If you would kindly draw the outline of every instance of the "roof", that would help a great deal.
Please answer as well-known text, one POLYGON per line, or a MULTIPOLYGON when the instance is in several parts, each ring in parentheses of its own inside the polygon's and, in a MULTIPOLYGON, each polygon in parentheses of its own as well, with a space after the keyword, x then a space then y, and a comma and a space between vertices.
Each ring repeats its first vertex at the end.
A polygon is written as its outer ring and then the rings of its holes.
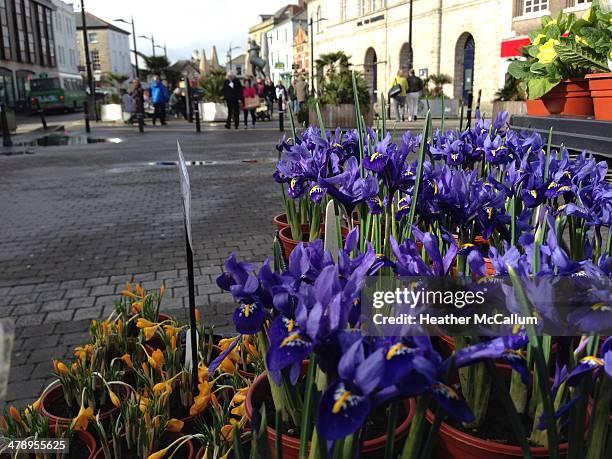
MULTIPOLYGON (((86 20, 88 29, 109 29, 114 31, 120 33, 127 35, 131 35, 130 33, 90 13, 86 12, 86 20)), ((82 16, 81 12, 75 12, 75 17, 77 29, 83 29, 82 16)))

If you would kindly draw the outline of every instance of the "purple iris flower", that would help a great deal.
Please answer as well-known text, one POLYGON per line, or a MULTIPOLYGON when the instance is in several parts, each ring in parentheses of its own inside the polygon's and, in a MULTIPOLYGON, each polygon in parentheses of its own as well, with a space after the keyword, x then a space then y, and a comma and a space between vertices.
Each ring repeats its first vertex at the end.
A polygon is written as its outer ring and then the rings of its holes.
POLYGON ((397 260, 393 265, 396 274, 400 276, 444 276, 448 274, 458 252, 458 246, 451 238, 451 245, 443 257, 439 249, 439 242, 437 237, 432 233, 423 233, 414 227, 414 233, 415 239, 421 242, 431 262, 431 265, 424 261, 414 241, 410 239, 406 239, 404 243, 399 245, 395 239, 391 236, 390 241, 393 253, 397 260))
POLYGON ((505 144, 501 136, 497 135, 492 139, 490 135, 485 138, 483 146, 484 147, 485 157, 488 162, 492 164, 505 164, 510 161, 510 151, 505 144))
POLYGON ((355 157, 350 157, 346 162, 344 172, 336 176, 327 178, 319 177, 319 184, 323 187, 327 188, 329 194, 338 200, 345 208, 347 215, 352 215, 352 212, 356 205, 378 194, 378 182, 375 177, 368 175, 361 177, 358 162, 355 157))
POLYGON ((372 147, 368 147, 368 148, 364 155, 363 164, 366 169, 379 173, 384 169, 389 158, 390 150, 396 148, 395 144, 391 144, 391 135, 388 133, 385 138, 372 147))

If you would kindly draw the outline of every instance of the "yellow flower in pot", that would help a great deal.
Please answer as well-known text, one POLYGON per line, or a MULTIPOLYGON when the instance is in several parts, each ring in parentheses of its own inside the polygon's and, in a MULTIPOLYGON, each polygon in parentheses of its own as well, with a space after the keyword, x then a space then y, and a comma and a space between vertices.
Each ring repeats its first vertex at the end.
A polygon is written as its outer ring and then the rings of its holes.
POLYGON ((552 62, 557 56, 557 52, 554 47, 559 44, 559 40, 554 39, 550 39, 540 46, 539 51, 536 57, 540 63, 544 64, 548 64, 552 62))

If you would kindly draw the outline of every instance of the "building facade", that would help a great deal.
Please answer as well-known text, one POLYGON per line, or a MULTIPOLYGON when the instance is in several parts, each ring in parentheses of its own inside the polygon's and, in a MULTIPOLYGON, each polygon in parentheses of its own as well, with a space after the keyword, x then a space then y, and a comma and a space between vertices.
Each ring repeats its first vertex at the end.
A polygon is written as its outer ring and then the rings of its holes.
POLYGON ((53 22, 55 33, 56 60, 60 78, 65 79, 82 80, 81 76, 78 69, 79 59, 77 40, 77 30, 72 5, 65 3, 61 0, 52 0, 56 8, 53 22))
POLYGON ((321 54, 342 50, 350 55, 353 68, 362 72, 369 84, 372 98, 376 103, 380 101, 380 94, 386 94, 394 77, 399 69, 414 68, 417 73, 423 76, 442 73, 452 77, 453 82, 445 87, 445 94, 454 99, 465 99, 471 91, 475 97, 480 89, 482 93, 481 107, 490 113, 495 92, 503 85, 507 65, 500 57, 500 44, 511 32, 513 0, 311 0, 308 5, 308 14, 314 25, 314 60, 321 54), (412 47, 410 41, 410 16, 412 16, 412 47))
POLYGON ((29 82, 32 78, 44 76, 53 77, 58 76, 55 42, 55 34, 53 24, 54 5, 48 0, 0 0, 0 101, 19 111, 26 111, 30 108, 29 82))
MULTIPOLYGON (((307 25, 298 25, 294 41, 294 53, 293 66, 294 72, 297 72, 308 77, 310 70, 310 41, 309 41, 307 25)), ((304 14, 307 14, 306 10, 304 14)))
MULTIPOLYGON (((104 76, 112 73, 126 75, 131 79, 133 76, 133 69, 130 60, 130 33, 103 20, 89 13, 86 13, 90 57, 93 69, 94 77, 97 81, 103 80, 104 76)), ((79 11, 75 16, 78 32, 77 37, 79 53, 79 60, 81 68, 85 68, 86 63, 84 50, 83 37, 82 17, 79 11)))
MULTIPOLYGON (((574 13, 578 16, 583 15, 590 7, 593 2, 585 0, 512 0, 512 10, 511 29, 509 35, 505 37, 502 42, 501 53, 501 58, 509 58, 521 56, 521 47, 530 44, 529 33, 539 28, 541 24, 541 17, 547 15, 556 16, 559 12, 574 13)), ((612 1, 608 0, 611 8, 612 6, 612 1)))

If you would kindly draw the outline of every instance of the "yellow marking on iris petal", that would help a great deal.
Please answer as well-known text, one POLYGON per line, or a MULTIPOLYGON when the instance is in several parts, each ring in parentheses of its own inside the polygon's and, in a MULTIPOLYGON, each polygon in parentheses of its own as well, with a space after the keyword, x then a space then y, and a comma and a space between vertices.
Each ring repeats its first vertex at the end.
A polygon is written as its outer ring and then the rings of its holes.
POLYGON ((486 210, 489 220, 490 219, 492 218, 493 212, 494 209, 491 207, 487 207, 486 210))
POLYGON ((558 191, 562 192, 571 191, 571 187, 566 185, 567 186, 563 186, 558 189, 558 191))
POLYGON ((537 191, 535 190, 530 190, 529 192, 532 196, 533 198, 537 198, 537 191))
POLYGON ((438 187, 436 182, 431 182, 433 183, 434 193, 434 194, 438 194, 438 187))
POLYGON ((559 212, 563 211, 564 209, 567 205, 568 204, 564 204, 560 206, 559 206, 557 210, 559 212))
POLYGON ((295 326, 295 321, 292 319, 290 319, 288 324, 287 326, 287 330, 290 332, 292 332, 295 326))
POLYGON ((453 161, 456 161, 458 157, 458 154, 451 154, 451 157, 453 161))
POLYGON ((333 144, 333 147, 342 148, 342 145, 336 142, 336 143, 333 144))
POLYGON ((332 409, 332 413, 335 414, 339 413, 352 395, 350 391, 344 391, 340 397, 334 404, 332 409))
POLYGON ((580 362, 590 364, 591 362, 596 364, 600 366, 604 366, 604 360, 600 358, 593 356, 586 356, 581 359, 580 362))
POLYGON ((281 342, 280 347, 283 347, 294 341, 302 339, 299 333, 296 333, 288 336, 281 342))
POLYGON ((295 177, 293 178, 292 178, 290 183, 292 188, 296 186, 297 182, 297 178, 295 177))
POLYGON ((390 360, 396 355, 403 349, 407 347, 402 343, 397 343, 391 347, 387 353, 386 358, 386 360, 390 360))
POLYGON ((449 398, 455 399, 459 399, 457 392, 453 389, 451 387, 439 384, 435 385, 438 390, 444 394, 449 398))
POLYGON ((568 171, 564 171, 564 175, 565 175, 569 178, 573 177, 572 176, 570 172, 568 171))
POLYGON ((245 304, 244 309, 244 315, 245 317, 249 317, 251 313, 251 304, 245 304))
POLYGON ((318 192, 322 191, 319 185, 314 185, 311 189, 309 193, 311 195, 318 192))
POLYGON ((553 188, 557 186, 557 183, 553 181, 549 184, 548 189, 549 189, 553 188))
POLYGON ((370 157, 370 161, 373 161, 378 157, 382 155, 377 151, 375 151, 370 157))
MULTIPOLYGON (((467 248, 476 246, 472 243, 464 243, 462 246, 463 249, 467 248)), ((490 219, 490 214, 489 217, 490 219)))
POLYGON ((596 302, 598 303, 594 303, 591 307, 592 310, 597 311, 603 311, 609 309, 606 304, 605 302, 596 302))

